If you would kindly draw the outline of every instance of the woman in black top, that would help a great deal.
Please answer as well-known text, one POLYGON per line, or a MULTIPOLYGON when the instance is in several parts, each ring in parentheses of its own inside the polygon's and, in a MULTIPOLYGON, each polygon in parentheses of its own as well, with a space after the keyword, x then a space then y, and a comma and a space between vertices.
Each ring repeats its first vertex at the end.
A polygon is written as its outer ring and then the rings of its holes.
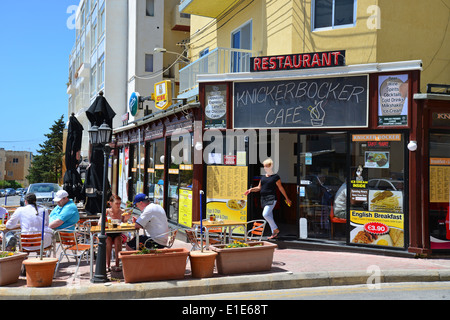
POLYGON ((279 229, 274 220, 273 215, 273 209, 276 204, 276 189, 277 187, 285 198, 288 205, 291 206, 292 202, 287 196, 285 191, 282 185, 279 175, 273 173, 273 161, 269 158, 264 161, 263 163, 266 174, 262 176, 259 185, 256 187, 251 188, 245 191, 244 195, 247 195, 251 192, 260 192, 261 196, 261 205, 263 208, 263 215, 264 219, 268 222, 272 231, 272 236, 268 239, 272 239, 277 237, 279 233, 279 229))

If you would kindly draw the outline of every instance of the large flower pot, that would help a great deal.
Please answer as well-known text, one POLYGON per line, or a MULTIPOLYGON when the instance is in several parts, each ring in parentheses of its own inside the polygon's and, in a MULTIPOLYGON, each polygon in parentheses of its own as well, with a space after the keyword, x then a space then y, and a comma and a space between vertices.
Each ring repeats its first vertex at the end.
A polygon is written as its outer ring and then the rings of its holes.
POLYGON ((14 253, 13 255, 2 258, 0 258, 0 286, 3 286, 17 282, 19 278, 21 271, 22 266, 22 262, 27 258, 28 254, 19 252, 21 253, 14 253))
POLYGON ((186 269, 186 261, 189 254, 188 250, 184 248, 171 248, 167 249, 150 250, 150 253, 144 254, 135 254, 140 251, 122 251, 119 253, 119 257, 122 261, 124 279, 126 283, 143 282, 147 281, 168 280, 174 280, 183 279, 186 269))
POLYGON ((42 258, 44 259, 37 258, 24 260, 23 263, 26 270, 27 287, 47 287, 51 286, 55 269, 58 259, 54 258, 42 258))
POLYGON ((206 250, 202 252, 200 251, 193 251, 189 253, 190 257, 191 270, 193 278, 207 278, 213 276, 214 266, 217 253, 213 251, 206 250))
POLYGON ((266 271, 270 270, 273 260, 273 254, 278 245, 268 242, 263 241, 259 242, 249 242, 249 247, 225 248, 227 245, 214 245, 210 246, 210 249, 218 253, 216 260, 217 269, 219 274, 229 274, 244 273, 266 271))

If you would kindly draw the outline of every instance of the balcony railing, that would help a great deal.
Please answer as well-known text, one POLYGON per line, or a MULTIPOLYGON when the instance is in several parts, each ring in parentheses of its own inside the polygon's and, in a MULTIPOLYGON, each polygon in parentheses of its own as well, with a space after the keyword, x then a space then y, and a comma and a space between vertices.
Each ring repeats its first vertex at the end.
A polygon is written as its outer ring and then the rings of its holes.
POLYGON ((225 73, 250 72, 250 57, 254 56, 256 52, 250 50, 229 48, 217 48, 180 70, 180 94, 185 93, 197 87, 197 74, 220 74, 225 73))

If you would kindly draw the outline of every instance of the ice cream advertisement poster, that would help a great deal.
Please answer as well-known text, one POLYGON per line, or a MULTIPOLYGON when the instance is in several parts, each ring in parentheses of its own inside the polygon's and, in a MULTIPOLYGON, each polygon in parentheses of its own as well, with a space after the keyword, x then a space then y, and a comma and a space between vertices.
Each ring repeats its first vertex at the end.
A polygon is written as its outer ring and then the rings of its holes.
POLYGON ((408 115, 408 90, 409 92, 408 78, 408 74, 401 74, 399 75, 379 76, 378 81, 378 125, 384 126, 388 126, 392 125, 396 126, 401 125, 407 125, 408 115))

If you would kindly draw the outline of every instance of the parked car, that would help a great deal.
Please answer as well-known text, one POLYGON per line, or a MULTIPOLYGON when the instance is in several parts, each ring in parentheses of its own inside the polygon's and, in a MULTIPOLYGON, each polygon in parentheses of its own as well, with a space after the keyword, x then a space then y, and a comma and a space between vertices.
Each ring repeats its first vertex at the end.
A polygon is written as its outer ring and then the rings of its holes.
POLYGON ((0 197, 5 197, 6 194, 6 190, 4 189, 0 189, 0 197))
POLYGON ((368 189, 383 190, 390 190, 394 191, 403 190, 404 188, 404 181, 402 180, 398 180, 378 179, 372 179, 368 181, 367 187, 368 189))
POLYGON ((24 193, 26 189, 24 188, 18 188, 14 191, 16 191, 16 195, 20 195, 24 194, 24 193))
POLYGON ((36 184, 31 184, 28 188, 25 194, 23 194, 20 200, 20 205, 23 206, 25 205, 24 200, 25 202, 25 195, 29 193, 33 193, 35 194, 37 199, 37 203, 43 205, 48 205, 52 204, 54 196, 55 193, 61 189, 62 189, 58 184, 54 183, 34 183, 36 184))
POLYGON ((9 196, 15 196, 16 194, 16 193, 15 189, 11 188, 6 188, 5 191, 6 191, 6 195, 9 196))

